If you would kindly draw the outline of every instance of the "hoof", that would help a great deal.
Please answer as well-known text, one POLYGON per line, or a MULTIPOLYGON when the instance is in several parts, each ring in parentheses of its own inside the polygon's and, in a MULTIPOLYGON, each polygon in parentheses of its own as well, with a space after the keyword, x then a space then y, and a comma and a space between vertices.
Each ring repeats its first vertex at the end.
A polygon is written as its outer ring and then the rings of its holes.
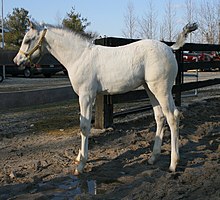
POLYGON ((74 160, 73 163, 77 165, 81 162, 77 160, 74 160))
POLYGON ((83 164, 79 164, 75 169, 73 173, 75 173, 73 174, 77 176, 81 174, 82 174, 84 170, 84 166, 81 165, 83 164))
POLYGON ((152 155, 150 159, 148 160, 148 164, 152 165, 155 164, 155 163, 158 159, 160 155, 161 154, 155 154, 157 155, 152 155))
POLYGON ((176 170, 176 166, 170 166, 169 169, 170 172, 175 172, 176 170))
POLYGON ((172 162, 173 161, 171 161, 169 169, 171 172, 175 172, 176 170, 176 168, 178 164, 180 159, 179 156, 172 162))
POLYGON ((77 169, 75 169, 73 174, 76 176, 79 176, 80 174, 77 169))
POLYGON ((153 159, 150 158, 148 161, 148 164, 153 165, 154 163, 153 159))

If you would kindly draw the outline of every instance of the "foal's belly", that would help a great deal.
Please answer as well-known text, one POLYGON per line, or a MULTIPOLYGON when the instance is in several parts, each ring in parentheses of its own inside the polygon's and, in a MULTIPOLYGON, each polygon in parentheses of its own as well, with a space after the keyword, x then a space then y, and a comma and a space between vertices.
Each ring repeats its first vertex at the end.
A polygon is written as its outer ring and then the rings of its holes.
POLYGON ((106 83, 104 86, 103 84, 99 93, 106 94, 116 94, 125 93, 133 90, 139 87, 144 84, 144 82, 143 80, 139 80, 135 79, 137 80, 127 80, 123 81, 119 82, 121 81, 117 81, 110 83, 106 83))

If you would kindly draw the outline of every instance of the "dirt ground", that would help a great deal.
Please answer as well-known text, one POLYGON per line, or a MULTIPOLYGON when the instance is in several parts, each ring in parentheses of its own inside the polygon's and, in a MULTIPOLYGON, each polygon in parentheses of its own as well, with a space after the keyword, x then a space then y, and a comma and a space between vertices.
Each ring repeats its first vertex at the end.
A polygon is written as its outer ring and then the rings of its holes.
MULTIPOLYGON (((165 200, 184 199, 209 199, 216 200, 220 198, 220 87, 215 87, 199 91, 197 97, 191 97, 183 98, 183 105, 179 108, 181 112, 180 133, 180 153, 181 159, 176 172, 172 173, 168 171, 170 159, 170 132, 168 126, 166 129, 162 149, 162 154, 158 162, 154 165, 149 165, 147 162, 152 150, 155 131, 155 123, 152 111, 145 112, 114 119, 114 126, 105 130, 97 130, 93 128, 89 141, 89 160, 86 166, 85 173, 76 178, 72 173, 75 166, 72 162, 78 152, 80 146, 79 123, 79 109, 77 101, 70 101, 54 104, 9 110, 0 115, 0 199, 14 199, 18 200, 25 199, 133 199, 161 199, 165 200)), ((115 109, 119 110, 123 109, 120 104, 115 109)), ((132 103, 125 105, 131 107, 132 103)))

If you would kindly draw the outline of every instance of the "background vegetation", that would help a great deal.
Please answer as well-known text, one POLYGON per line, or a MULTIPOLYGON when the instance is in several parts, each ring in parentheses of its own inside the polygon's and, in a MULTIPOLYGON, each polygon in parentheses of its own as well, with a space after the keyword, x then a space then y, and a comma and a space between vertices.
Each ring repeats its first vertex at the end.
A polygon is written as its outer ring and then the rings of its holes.
MULTIPOLYGON (((134 6, 131 1, 126 6, 124 16, 124 27, 122 31, 123 37, 130 38, 144 38, 169 41, 174 41, 181 29, 187 22, 199 22, 199 30, 190 35, 189 42, 201 43, 220 44, 220 0, 203 0, 199 1, 191 0, 186 0, 182 10, 183 14, 181 21, 177 18, 177 10, 178 10, 172 0, 167 0, 165 8, 156 8, 153 0, 146 0, 146 11, 143 16, 138 16, 134 6), (164 16, 161 22, 157 17, 159 12, 163 13, 164 16)), ((4 21, 5 27, 10 31, 5 34, 5 49, 18 49, 25 33, 28 29, 28 18, 30 18, 29 11, 22 8, 14 8, 12 12, 8 14, 4 21)), ((59 23, 55 26, 62 28, 67 28, 89 38, 95 38, 99 35, 95 32, 89 32, 85 30, 91 23, 79 13, 78 13, 73 6, 64 19, 59 19, 59 23)))
MULTIPOLYGON (((28 30, 30 16, 28 11, 23 8, 14 8, 12 12, 13 13, 8 14, 6 18, 4 20, 4 26, 9 32, 4 33, 5 43, 5 49, 18 49, 21 44, 21 43, 26 31, 28 30)), ((88 38, 92 38, 97 36, 97 34, 92 32, 86 32, 86 28, 90 25, 90 22, 88 22, 87 18, 82 17, 80 13, 77 13, 74 7, 73 6, 68 14, 67 12, 67 16, 62 20, 62 24, 58 25, 57 26, 57 27, 66 28, 78 33, 88 38)), ((0 38, 1 40, 1 35, 0 38)))
POLYGON ((154 0, 147 0, 145 5, 146 9, 144 16, 139 16, 135 13, 139 13, 135 9, 135 4, 133 5, 131 1, 127 5, 124 16, 124 28, 122 32, 124 37, 135 38, 144 38, 161 40, 170 41, 174 41, 181 27, 183 27, 186 23, 191 22, 197 22, 200 28, 189 36, 189 42, 202 43, 216 44, 220 44, 220 0, 185 0, 181 8, 174 4, 172 0, 167 0, 165 8, 157 7, 156 8, 154 0), (164 15, 163 20, 158 20, 158 13, 164 15), (180 20, 178 17, 180 10, 182 18, 180 20))

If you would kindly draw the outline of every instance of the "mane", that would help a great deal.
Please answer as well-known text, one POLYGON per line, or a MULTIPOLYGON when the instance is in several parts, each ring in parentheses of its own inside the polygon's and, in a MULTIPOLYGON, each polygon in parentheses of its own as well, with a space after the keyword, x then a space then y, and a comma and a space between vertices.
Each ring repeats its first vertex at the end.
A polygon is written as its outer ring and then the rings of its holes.
POLYGON ((79 42, 88 43, 90 43, 91 45, 92 41, 93 40, 91 40, 87 37, 81 34, 66 28, 55 27, 50 25, 51 26, 47 26, 47 28, 57 33, 58 34, 63 36, 64 37, 69 38, 69 40, 79 40, 79 42))

